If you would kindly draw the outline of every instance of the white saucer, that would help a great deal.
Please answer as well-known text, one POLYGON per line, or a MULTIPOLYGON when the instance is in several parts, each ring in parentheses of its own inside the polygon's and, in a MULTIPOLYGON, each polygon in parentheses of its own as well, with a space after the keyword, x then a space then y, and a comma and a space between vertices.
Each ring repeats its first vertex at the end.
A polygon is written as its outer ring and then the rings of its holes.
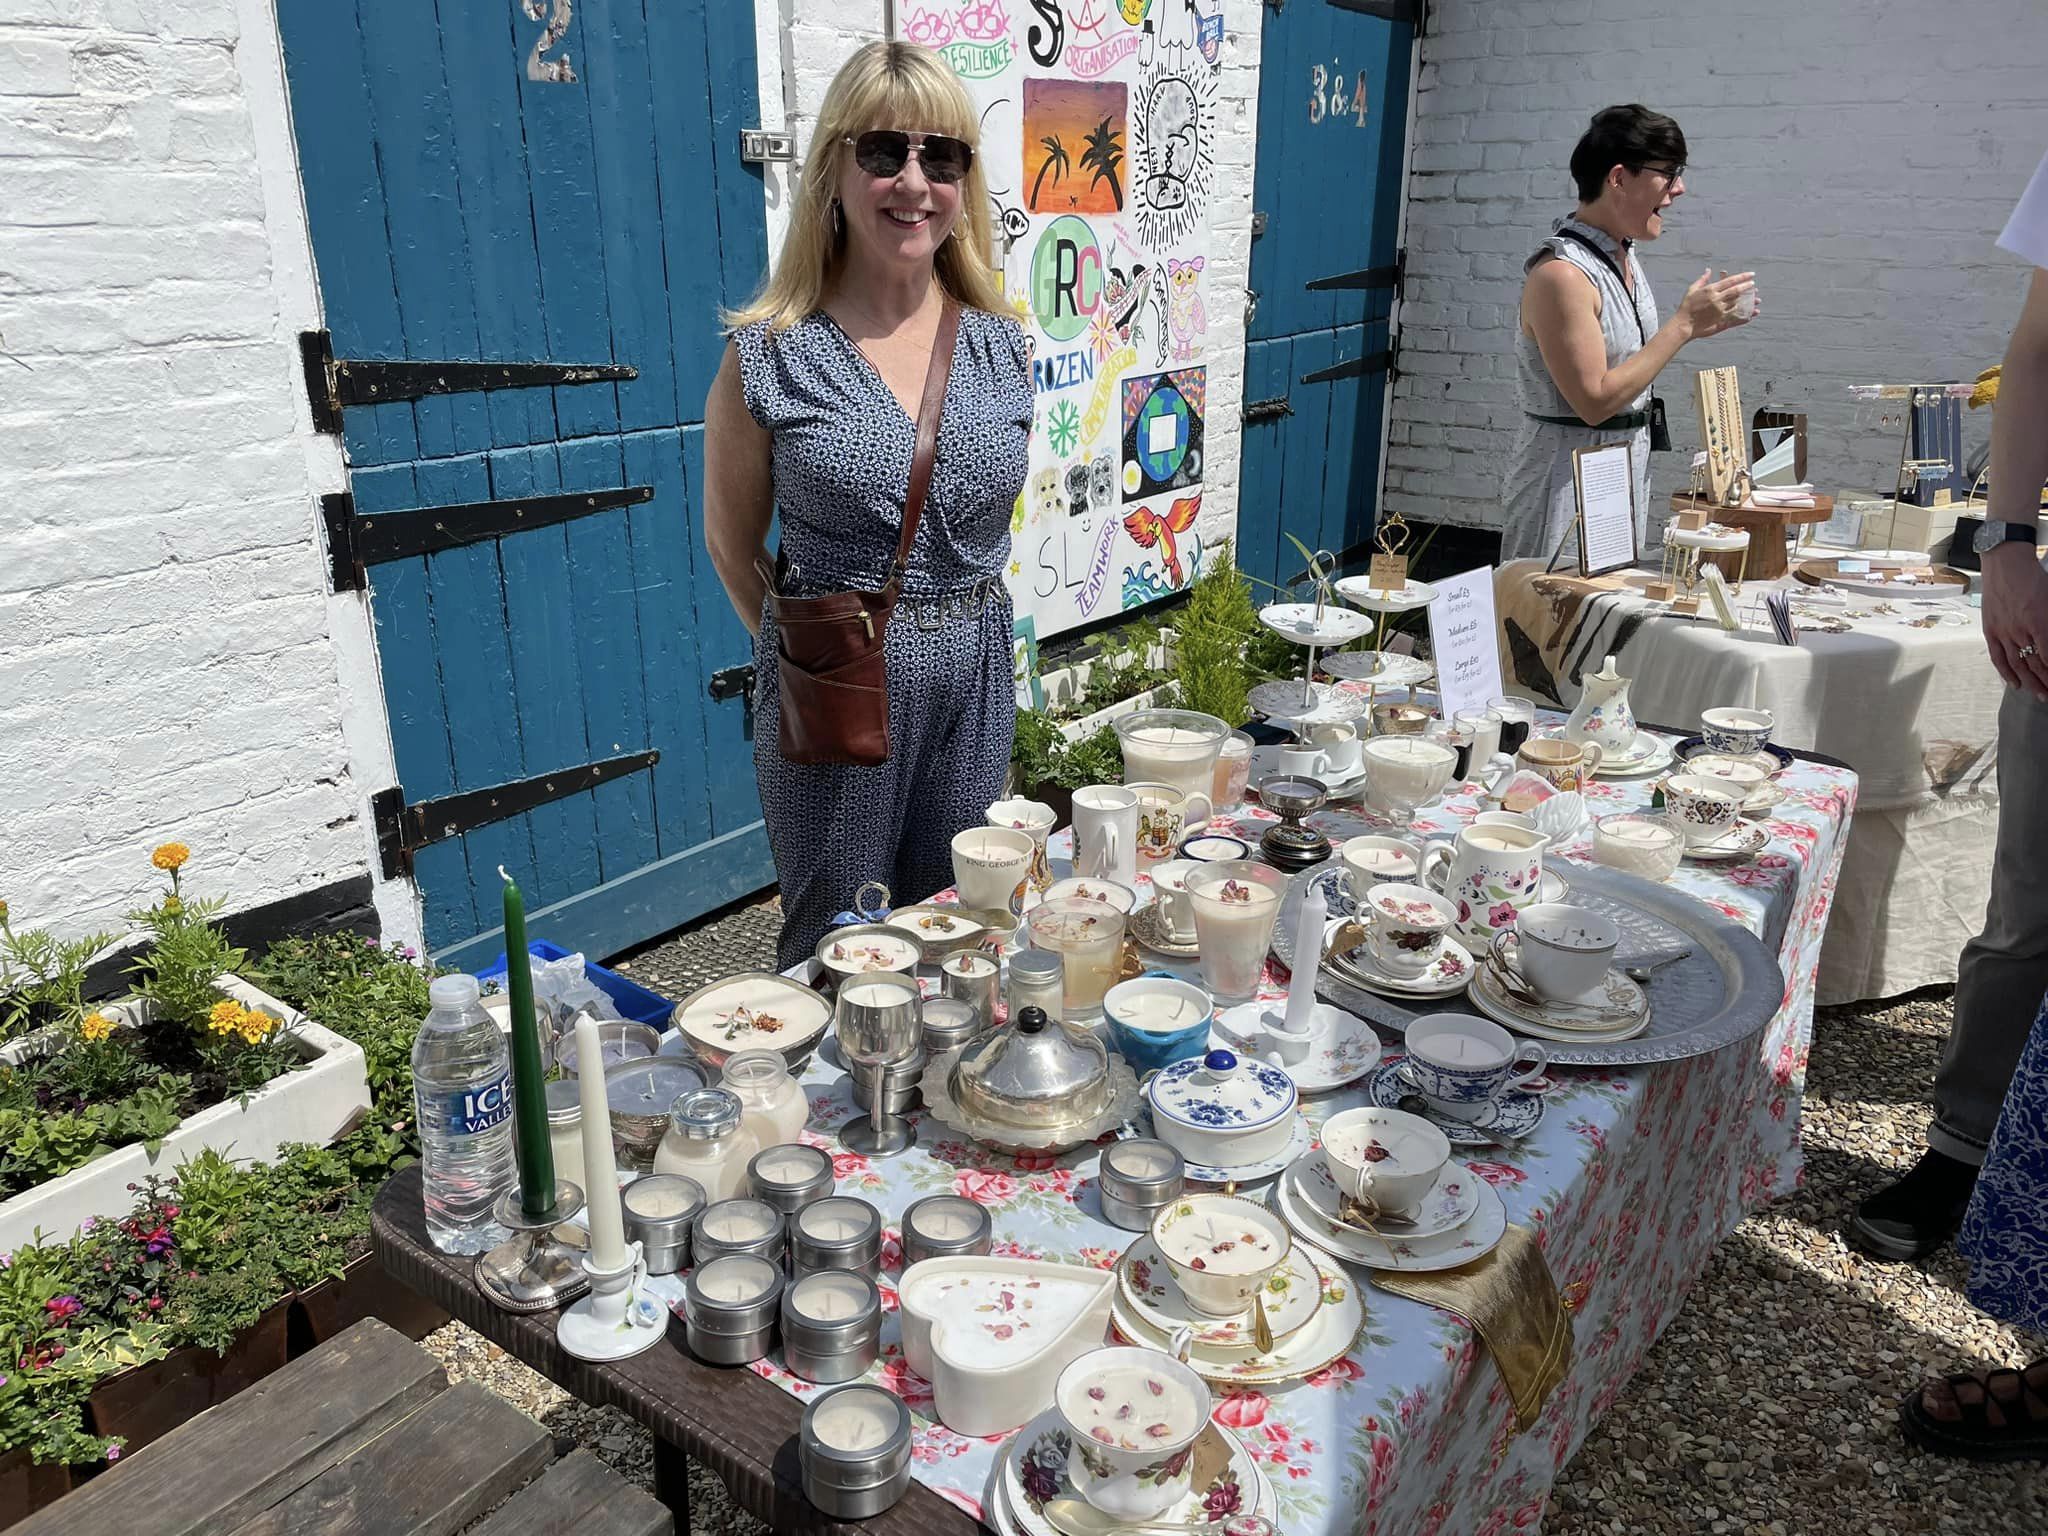
POLYGON ((1594 772, 1595 778, 1627 778, 1656 772, 1671 765, 1674 757, 1673 745, 1642 731, 1630 753, 1609 758, 1604 757, 1594 772))
MULTIPOLYGON (((1546 1106, 1541 1094, 1518 1089, 1509 1091, 1493 1103, 1491 1115, 1479 1122, 1466 1122, 1444 1113, 1424 1097, 1424 1108, 1418 1112, 1440 1128, 1454 1147, 1498 1148, 1503 1138, 1517 1141, 1531 1134, 1540 1122, 1546 1106)), ((1419 1089, 1409 1082, 1401 1070, 1405 1057, 1383 1063, 1372 1075, 1365 1088, 1369 1101, 1380 1108, 1401 1109, 1403 1097, 1419 1094, 1419 1089)))
MULTIPOLYGON (((1042 1470, 1053 1474, 1057 1496, 1079 1496, 1064 1471, 1068 1442, 1065 1421, 1056 1406, 1046 1409, 1016 1434, 998 1455, 991 1486, 995 1494, 987 1512, 1007 1517, 1007 1524, 998 1527, 1017 1536, 1058 1536, 1039 1508, 1032 1506, 1022 1472, 1023 1458, 1036 1455, 1042 1470)), ((1240 1492, 1240 1508, 1232 1513, 1256 1513, 1271 1519, 1276 1512, 1276 1497, 1262 1470, 1237 1435, 1212 1422, 1196 1440, 1192 1460, 1198 1476, 1188 1492, 1158 1518, 1190 1525, 1207 1517, 1205 1502, 1209 1492, 1235 1486, 1240 1492)))
POLYGON ((1229 1183, 1244 1185, 1277 1176, 1308 1149, 1314 1139, 1308 1123, 1297 1111, 1294 1115, 1292 1133, 1287 1147, 1272 1157, 1256 1163, 1230 1167, 1220 1167, 1185 1161, 1185 1178, 1191 1182, 1219 1185, 1229 1183))
POLYGON ((1769 830, 1761 823, 1743 816, 1724 836, 1709 843, 1687 847, 1682 851, 1685 859, 1703 862, 1724 862, 1750 858, 1764 849, 1770 840, 1769 830))
MULTIPOLYGON (((1185 1363, 1209 1384, 1229 1388, 1279 1385, 1310 1377, 1352 1352, 1366 1317, 1360 1287, 1345 1274, 1327 1246, 1320 1248, 1298 1242, 1294 1249, 1312 1262, 1322 1286, 1322 1304, 1309 1324, 1276 1341, 1274 1351, 1263 1355, 1252 1348, 1215 1348, 1195 1345, 1185 1363)), ((1169 1336, 1141 1317, 1118 1290, 1111 1296, 1111 1318, 1115 1332, 1141 1346, 1166 1351, 1170 1346, 1169 1336)))
MULTIPOLYGON (((1264 778, 1277 775, 1296 776, 1280 761, 1279 752, 1285 749, 1282 744, 1270 744, 1254 748, 1247 782, 1255 786, 1264 778)), ((1329 776, 1313 775, 1334 798, 1364 783, 1365 769, 1361 764, 1347 772, 1329 776)))
POLYGON ((1199 945, 1197 940, 1179 941, 1168 936, 1159 905, 1156 900, 1131 912, 1127 920, 1129 934, 1144 948, 1175 958, 1192 959, 1199 955, 1199 945))
POLYGON ((1258 618, 1268 629, 1297 645, 1330 648, 1343 645, 1361 637, 1373 627, 1373 620, 1355 609, 1332 603, 1324 603, 1319 616, 1316 604, 1308 602, 1274 603, 1259 610, 1258 618))
POLYGON ((1363 944, 1346 956, 1327 959, 1324 966, 1345 980, 1394 997, 1432 1000, 1452 996, 1466 988, 1475 964, 1473 954, 1456 940, 1447 936, 1436 960, 1418 976, 1397 976, 1382 969, 1368 947, 1363 944))
POLYGON ((1515 1032, 1550 1041, 1570 1043, 1616 1043, 1635 1038, 1648 1028, 1652 1014, 1646 992, 1618 969, 1611 969, 1602 985, 1605 995, 1602 1006, 1628 1009, 1631 1016, 1611 1022, 1598 1021, 1549 1005, 1525 1003, 1509 994, 1495 978, 1488 965, 1477 966, 1466 995, 1479 1012, 1515 1032))
POLYGON ((1435 586, 1409 578, 1401 589, 1376 589, 1371 584, 1369 576, 1342 577, 1334 583, 1337 593, 1354 606, 1369 612, 1400 613, 1428 605, 1438 596, 1435 586))
POLYGON ((1261 1022, 1265 1013, 1284 1013, 1284 1000, 1241 1004, 1222 1013, 1212 1026, 1211 1047, 1253 1052, 1281 1067, 1294 1081, 1299 1094, 1327 1092, 1349 1085, 1371 1072, 1377 1065, 1384 1047, 1370 1024, 1329 1004, 1318 1002, 1313 1013, 1314 1032, 1308 1055, 1298 1062, 1288 1064, 1269 1054, 1261 1022))
MULTIPOLYGON (((1169 1335, 1182 1326, 1192 1329, 1196 1346, 1227 1351, 1254 1351, 1254 1316, 1251 1308, 1225 1318, 1203 1314, 1189 1304, 1168 1263, 1149 1233, 1142 1234, 1121 1257, 1115 1269, 1119 1294, 1124 1303, 1151 1326, 1169 1335)), ((1272 1336, 1277 1343, 1310 1323, 1322 1304, 1320 1280, 1303 1244, 1294 1243, 1276 1270, 1260 1287, 1272 1336)))
MULTIPOLYGON (((1479 1208, 1478 1188, 1485 1182, 1461 1163, 1454 1160, 1447 1162, 1413 1218, 1387 1218, 1376 1223, 1385 1239, 1419 1242, 1451 1233, 1467 1224, 1479 1208)), ((1373 1234, 1342 1216, 1342 1193, 1328 1164, 1327 1153, 1319 1152, 1301 1160, 1289 1174, 1291 1193, 1307 1201, 1317 1214, 1357 1236, 1371 1238, 1373 1234)))
POLYGON ((1434 664, 1419 657, 1376 651, 1341 651, 1318 658, 1318 666, 1331 677, 1379 688, 1413 687, 1422 684, 1434 675, 1434 664))
POLYGON ((1309 702, 1303 702, 1303 685, 1299 679, 1281 679, 1258 684, 1248 694, 1248 705, 1252 710, 1271 719, 1303 725, 1344 723, 1355 720, 1366 711, 1367 699, 1327 683, 1311 683, 1309 702))
POLYGON ((1477 1210, 1462 1228, 1434 1238, 1417 1240, 1378 1240, 1325 1219, 1297 1188, 1296 1173, 1292 1169, 1275 1184, 1269 1201, 1295 1233, 1351 1262, 1373 1268, 1405 1272, 1435 1272, 1467 1264, 1491 1251, 1500 1241, 1508 1225, 1505 1207, 1494 1188, 1479 1179, 1477 1210))

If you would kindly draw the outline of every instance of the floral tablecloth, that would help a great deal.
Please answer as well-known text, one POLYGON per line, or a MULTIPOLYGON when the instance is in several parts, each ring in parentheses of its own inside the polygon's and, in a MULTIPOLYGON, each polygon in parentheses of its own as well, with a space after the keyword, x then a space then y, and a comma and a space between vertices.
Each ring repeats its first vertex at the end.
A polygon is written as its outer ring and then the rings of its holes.
MULTIPOLYGON (((1671 882, 1747 925, 1777 950, 1787 982, 1783 1005, 1763 1035, 1706 1058, 1612 1072, 1557 1068, 1545 1084, 1546 1115, 1519 1150, 1470 1164, 1500 1191, 1512 1221, 1535 1226, 1576 1321, 1573 1369, 1530 1432, 1515 1436, 1507 1391, 1469 1326, 1445 1313, 1365 1287, 1365 1325, 1350 1355, 1316 1376, 1284 1388, 1218 1395, 1213 1418, 1240 1436, 1277 1488, 1280 1528, 1291 1536, 1500 1536, 1537 1530, 1553 1479, 1625 1384, 1722 1239, 1746 1213, 1796 1184, 1800 1171, 1798 1120, 1811 1030, 1815 968, 1857 787, 1853 774, 1800 762, 1780 780, 1791 793, 1769 819, 1770 846, 1746 865, 1683 865, 1671 882)), ((831 1131, 855 1113, 846 1077, 819 1056, 804 1075, 814 1117, 806 1138, 834 1150, 839 1190, 877 1204, 887 1225, 885 1307, 896 1308, 887 1284, 901 1271, 895 1224, 912 1201, 940 1191, 967 1195, 992 1211, 999 1253, 1109 1267, 1135 1236, 1102 1221, 1093 1191, 1099 1150, 1020 1157, 989 1151, 926 1118, 911 1153, 878 1162, 838 1150, 831 1131)), ((885 1323, 883 1360, 869 1373, 915 1411, 915 1476, 977 1517, 1002 1442, 959 1437, 932 1418, 930 1388, 904 1364, 892 1315, 885 1323)), ((1480 808, 1469 793, 1419 813, 1418 829, 1452 831, 1480 808)), ((1645 785, 1620 781, 1593 788, 1596 814, 1644 804, 1645 785)), ((1370 816, 1345 806, 1315 818, 1333 840, 1376 828, 1370 816)), ((1312 1123, 1364 1100, 1355 1088, 1303 1101, 1312 1123)), ((788 1375, 771 1358, 753 1369, 800 1397, 821 1391, 788 1375)), ((1235 819, 1254 838, 1272 817, 1253 808, 1235 819)), ((1273 964, 1266 979, 1272 996, 1284 990, 1285 971, 1273 964)), ((1561 852, 1584 859, 1583 842, 1561 852)))

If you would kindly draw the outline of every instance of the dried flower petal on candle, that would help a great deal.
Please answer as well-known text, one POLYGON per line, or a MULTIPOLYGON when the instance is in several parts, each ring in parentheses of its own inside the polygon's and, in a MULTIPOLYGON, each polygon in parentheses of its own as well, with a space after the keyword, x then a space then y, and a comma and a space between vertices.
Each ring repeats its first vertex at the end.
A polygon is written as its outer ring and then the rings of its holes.
POLYGON ((1224 903, 1239 904, 1249 904, 1252 899, 1251 888, 1233 879, 1225 881, 1218 894, 1218 899, 1224 903))
POLYGON ((733 1043, 741 1033, 751 1030, 761 1033, 772 1033, 783 1027, 783 1021, 771 1014, 742 1005, 718 1019, 714 1027, 720 1028, 727 1043, 733 1043))
POLYGON ((1376 1163, 1387 1159, 1392 1155, 1390 1150, 1376 1140, 1369 1140, 1361 1155, 1363 1160, 1369 1163, 1376 1163))
POLYGON ((955 920, 942 914, 931 914, 919 919, 918 926, 924 929, 944 933, 952 933, 959 925, 955 920))

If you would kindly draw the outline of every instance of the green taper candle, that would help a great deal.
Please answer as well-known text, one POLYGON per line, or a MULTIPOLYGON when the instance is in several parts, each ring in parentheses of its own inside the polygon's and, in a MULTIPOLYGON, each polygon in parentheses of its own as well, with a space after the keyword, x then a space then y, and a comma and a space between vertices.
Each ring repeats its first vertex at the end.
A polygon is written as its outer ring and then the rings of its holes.
POLYGON ((504 883, 503 903, 513 1076, 515 1143, 523 1213, 529 1216, 539 1216, 554 1207, 556 1183, 545 1098, 544 1068, 537 1028, 523 901, 519 889, 501 865, 499 872, 504 883))

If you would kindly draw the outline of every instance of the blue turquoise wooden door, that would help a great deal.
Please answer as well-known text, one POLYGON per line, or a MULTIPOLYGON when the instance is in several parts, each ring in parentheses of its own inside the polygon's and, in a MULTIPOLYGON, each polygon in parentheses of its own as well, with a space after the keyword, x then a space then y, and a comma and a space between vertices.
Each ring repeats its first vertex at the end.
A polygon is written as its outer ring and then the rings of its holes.
POLYGON ((1356 560, 1365 552, 1373 524, 1387 378, 1392 362, 1389 319, 1399 274, 1398 238, 1409 87, 1419 8, 1418 0, 1268 0, 1263 22, 1241 481, 1237 555, 1243 569, 1266 581, 1280 581, 1306 564, 1285 535, 1356 560))
POLYGON ((713 675, 747 664, 751 647, 702 551, 702 404, 721 352, 716 307, 743 298, 766 263, 762 184, 738 152, 756 111, 752 7, 716 0, 436 0, 278 0, 282 40, 331 360, 308 368, 340 410, 353 502, 326 508, 338 585, 365 569, 399 785, 379 802, 387 870, 409 866, 419 885, 429 948, 450 964, 471 965, 499 949, 499 866, 527 893, 533 936, 605 956, 774 879, 753 780, 744 698, 713 699, 713 675), (393 368, 399 359, 492 363, 490 370, 393 368), (602 365, 594 372, 534 371, 541 364, 602 365))

